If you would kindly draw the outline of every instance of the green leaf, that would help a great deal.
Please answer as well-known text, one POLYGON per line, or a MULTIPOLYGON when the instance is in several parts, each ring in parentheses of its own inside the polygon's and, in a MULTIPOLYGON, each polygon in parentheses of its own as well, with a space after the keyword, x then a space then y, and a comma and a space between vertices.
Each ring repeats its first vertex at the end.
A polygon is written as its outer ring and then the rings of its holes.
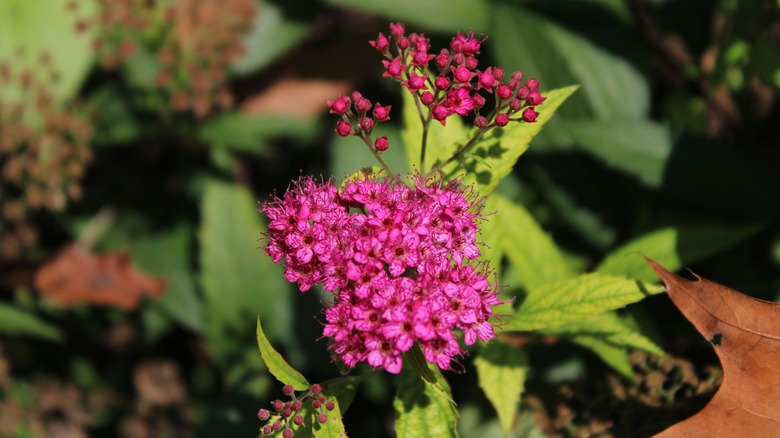
POLYGON ((621 277, 594 273, 590 273, 571 279, 545 284, 530 290, 510 322, 500 328, 505 331, 525 331, 542 329, 562 325, 619 308, 647 297, 664 291, 663 287, 621 277))
MULTIPOLYGON (((78 7, 72 10, 68 7, 69 2, 52 2, 48 0, 2 0, 0 4, 0 62, 8 62, 14 76, 27 72, 31 73, 34 82, 42 83, 52 96, 55 107, 74 96, 84 80, 91 66, 93 55, 92 44, 95 34, 97 16, 97 4, 92 0, 78 1, 78 7), (76 23, 80 21, 88 23, 87 30, 77 33, 76 23), (45 55, 50 59, 45 65, 40 58, 45 55), (54 72, 58 78, 55 82, 50 78, 54 72)), ((17 84, 1 84, 0 89, 0 99, 7 101, 20 101, 27 91, 17 84)), ((28 111, 34 111, 33 107, 28 107, 28 111)))
POLYGON ((331 5, 383 15, 392 21, 402 21, 406 23, 408 32, 414 31, 419 32, 426 30, 466 32, 473 28, 479 31, 485 29, 488 23, 488 12, 493 5, 484 0, 429 0, 425 1, 407 0, 398 0, 390 2, 381 0, 327 0, 331 5), (426 29, 412 29, 410 24, 426 27, 426 29))
POLYGON ((334 409, 331 411, 327 411, 327 420, 323 425, 316 420, 317 412, 313 412, 311 416, 313 427, 313 437, 332 438, 337 438, 346 437, 346 434, 342 419, 342 415, 337 397, 329 394, 325 394, 327 400, 326 403, 329 401, 334 403, 334 409))
POLYGON ((616 346, 606 341, 602 338, 596 336, 586 335, 580 335, 569 338, 571 341, 591 351, 604 361, 606 364, 626 378, 633 381, 633 372, 631 364, 629 360, 629 352, 624 348, 616 346))
POLYGON ((284 136, 299 138, 311 138, 317 130, 317 121, 278 115, 270 116, 251 116, 237 112, 228 112, 212 119, 200 126, 196 134, 200 140, 213 146, 257 154, 267 154, 266 140, 271 137, 284 136))
POLYGON ((190 268, 190 257, 192 253, 191 228, 182 224, 168 231, 159 233, 147 233, 128 242, 135 263, 146 272, 164 277, 167 283, 165 292, 159 299, 153 300, 148 305, 149 309, 159 310, 187 328, 200 333, 203 329, 203 307, 195 289, 192 270, 190 268))
POLYGON ((231 64, 231 71, 239 75, 248 75, 266 66, 289 50, 309 34, 309 24, 284 17, 280 7, 270 2, 264 2, 259 13, 255 17, 251 30, 244 39, 245 55, 231 64))
POLYGON ((259 315, 257 321, 257 342, 260 354, 264 362, 270 373, 282 383, 291 385, 295 390, 300 391, 308 390, 310 386, 309 382, 296 370, 286 362, 282 355, 275 350, 268 340, 262 328, 259 315))
POLYGON ((8 335, 15 335, 28 336, 53 341, 61 341, 63 338, 61 331, 57 327, 46 322, 33 314, 27 313, 12 306, 0 303, 0 333, 8 335))
MULTIPOLYGON (((513 122, 502 128, 493 128, 476 141, 472 149, 462 158, 443 167, 442 172, 448 180, 465 173, 464 184, 474 184, 478 193, 483 196, 489 195, 500 181, 511 171, 518 159, 528 148, 532 139, 536 136, 562 103, 577 90, 578 86, 570 86, 563 88, 542 93, 548 99, 541 105, 536 107, 540 114, 535 123, 513 122)), ((447 158, 456 150, 452 147, 452 152, 446 151, 447 158)))
POLYGON ((562 113, 568 116, 639 120, 647 115, 650 102, 649 86, 638 70, 625 60, 543 16, 512 3, 497 3, 491 6, 494 25, 493 40, 497 61, 508 71, 523 69, 525 77, 537 77, 543 89, 563 86, 573 83, 581 83, 583 90, 562 113))
POLYGON ((401 137, 405 147, 408 169, 416 169, 423 173, 427 173, 431 169, 434 162, 441 162, 457 150, 458 146, 466 142, 469 131, 459 117, 450 117, 445 125, 435 121, 429 122, 428 135, 426 146, 426 158, 425 169, 420 169, 420 165, 423 131, 423 125, 412 95, 408 90, 402 88, 402 96, 403 106, 402 110, 403 126, 401 137))
POLYGON ((403 355, 405 361, 418 375, 424 382, 428 385, 440 396, 448 400, 454 405, 456 404, 452 399, 450 394, 448 385, 438 368, 429 364, 425 359, 424 354, 421 349, 419 344, 415 343, 412 348, 403 355))
MULTIPOLYGON (((423 381, 414 370, 405 366, 401 374, 396 396, 393 403, 395 411, 395 433, 398 438, 412 438, 457 437, 457 411, 450 401, 452 396, 444 397, 423 381)), ((450 389, 444 380, 444 388, 449 396, 450 389)))
POLYGON ((562 120, 561 128, 567 131, 576 142, 579 148, 599 159, 608 166, 634 176, 642 183, 649 187, 660 187, 663 182, 665 168, 672 151, 672 135, 668 126, 663 125, 644 120, 588 119, 569 119, 562 120))
POLYGON ((676 271, 688 264, 694 263, 716 254, 754 235, 765 227, 759 224, 732 226, 709 224, 703 224, 695 226, 667 227, 641 236, 625 244, 608 255, 596 268, 597 272, 608 274, 625 275, 631 278, 648 282, 656 281, 657 276, 647 263, 645 257, 655 260, 671 271, 676 271))
POLYGON ((211 351, 222 365, 230 366, 235 357, 240 356, 245 348, 244 340, 251 342, 253 324, 258 313, 264 318, 267 335, 272 339, 283 339, 289 337, 291 315, 289 285, 284 279, 281 268, 273 263, 258 247, 258 238, 265 229, 260 220, 260 214, 255 210, 257 203, 245 188, 209 179, 204 185, 204 192, 201 204, 201 224, 199 232, 200 264, 201 269, 200 282, 204 293, 205 335, 211 351))
POLYGON ((509 260, 511 268, 515 270, 521 282, 520 284, 527 289, 532 289, 549 282, 573 277, 575 274, 550 236, 546 234, 526 209, 501 196, 496 196, 496 219, 499 223, 500 237, 504 250, 509 260))
POLYGON ((484 348, 474 360, 478 375, 479 384, 496 410, 504 434, 508 435, 511 429, 518 411, 518 406, 523 392, 526 375, 528 371, 528 362, 525 353, 518 348, 497 341, 484 348))

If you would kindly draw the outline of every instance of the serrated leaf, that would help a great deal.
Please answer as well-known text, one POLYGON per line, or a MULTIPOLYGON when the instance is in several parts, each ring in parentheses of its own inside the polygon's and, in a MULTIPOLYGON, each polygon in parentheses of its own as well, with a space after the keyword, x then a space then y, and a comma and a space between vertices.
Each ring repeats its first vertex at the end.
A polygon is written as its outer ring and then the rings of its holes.
POLYGON ((327 421, 324 423, 319 423, 316 418, 318 413, 313 412, 311 417, 313 426, 313 437, 332 438, 339 438, 347 436, 343 423, 341 410, 340 409, 338 400, 334 395, 325 394, 327 402, 334 402, 334 409, 330 411, 327 411, 327 421))
MULTIPOLYGON (((451 401, 451 397, 444 397, 434 390, 432 386, 425 383, 411 367, 405 367, 402 371, 396 396, 393 403, 395 411, 395 431, 397 438, 446 438, 457 437, 457 411, 451 401)), ((449 395, 450 389, 445 380, 445 390, 449 395)))
POLYGON ((527 289, 535 288, 549 282, 573 277, 575 273, 571 270, 563 255, 550 236, 545 233, 535 220, 525 208, 508 200, 502 196, 497 195, 495 200, 496 212, 496 219, 499 223, 500 237, 504 251, 510 261, 510 269, 514 269, 520 279, 520 284, 527 289))
POLYGON ((560 336, 565 336, 573 338, 579 336, 588 336, 598 338, 611 345, 627 349, 639 349, 660 356, 665 355, 664 351, 648 338, 628 326, 613 312, 607 312, 589 318, 558 326, 541 329, 545 333, 560 336))
POLYGON ((418 32, 422 31, 411 29, 410 23, 432 30, 443 31, 457 31, 466 32, 473 28, 479 31, 484 30, 488 23, 488 12, 491 6, 486 0, 428 0, 423 2, 415 0, 398 0, 391 2, 380 0, 328 0, 328 4, 382 15, 393 21, 402 21, 407 23, 407 29, 418 32))
POLYGON ((257 240, 264 228, 259 214, 255 209, 257 204, 247 189, 211 179, 205 183, 201 209, 202 220, 198 235, 199 239, 201 276, 200 280, 204 295, 205 334, 210 349, 221 365, 228 366, 237 358, 241 356, 245 348, 244 340, 251 342, 253 325, 258 314, 264 318, 267 336, 278 341, 288 336, 291 316, 289 286, 285 281, 282 272, 258 246, 257 240))
POLYGON ((426 151, 425 169, 420 168, 423 131, 423 123, 417 110, 413 96, 408 90, 402 88, 403 114, 403 126, 401 137, 406 151, 408 170, 418 169, 421 173, 426 173, 431 169, 434 162, 441 161, 454 152, 458 146, 466 142, 469 131, 459 117, 449 117, 445 126, 438 122, 434 121, 429 124, 426 151))
POLYGON ((591 273, 571 279, 545 284, 530 290, 510 322, 500 328, 505 331, 522 331, 537 330, 562 325, 622 307, 651 295, 663 292, 662 287, 622 277, 591 273))
MULTIPOLYGON (((493 128, 476 141, 472 149, 463 157, 443 167, 442 171, 446 179, 452 179, 465 173, 464 184, 474 184, 476 191, 483 196, 489 195, 500 181, 511 171, 518 159, 528 148, 532 139, 539 133, 561 104, 578 89, 577 85, 543 92, 547 100, 541 105, 536 107, 539 115, 535 123, 513 122, 502 128, 493 128)), ((457 149, 450 146, 443 157, 440 153, 440 162, 447 158, 457 149)))
POLYGON ((509 434, 518 411, 518 406, 523 392, 526 375, 528 371, 528 362, 525 353, 517 347, 513 347, 501 342, 495 342, 481 350, 479 354, 474 360, 478 375, 479 384, 497 412, 500 424, 505 435, 509 434))
POLYGON ((652 259, 674 271, 720 252, 754 235, 764 227, 759 224, 738 226, 708 225, 696 225, 698 226, 669 227, 655 231, 639 237, 625 244, 608 255, 596 268, 597 272, 608 274, 623 275, 642 281, 653 282, 657 275, 646 262, 645 257, 652 259))
POLYGON ((294 389, 299 391, 308 390, 310 386, 309 382, 300 373, 287 363, 280 353, 275 350, 268 340, 262 328, 259 315, 257 321, 257 342, 260 354, 264 362, 270 373, 282 383, 291 385, 294 389))
POLYGON ((35 315, 28 313, 6 304, 0 304, 0 333, 7 335, 13 335, 26 336, 53 341, 61 341, 63 337, 61 331, 55 326, 46 322, 35 315))

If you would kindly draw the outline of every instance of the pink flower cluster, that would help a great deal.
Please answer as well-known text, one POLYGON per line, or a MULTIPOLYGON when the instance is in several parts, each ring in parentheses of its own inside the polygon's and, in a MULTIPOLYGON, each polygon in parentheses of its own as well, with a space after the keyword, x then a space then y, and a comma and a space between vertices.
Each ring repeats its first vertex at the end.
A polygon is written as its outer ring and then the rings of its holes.
MULTIPOLYGON (((371 143, 370 139, 371 132, 377 122, 384 122, 390 119, 389 114, 391 109, 391 105, 383 106, 378 103, 373 105, 373 110, 369 116, 372 104, 368 99, 364 98, 360 92, 354 91, 351 96, 341 95, 335 100, 331 101, 327 101, 331 114, 341 115, 342 120, 337 123, 335 132, 340 136, 345 137, 351 135, 356 135, 364 139, 370 147, 371 143)), ((381 136, 376 139, 373 144, 373 149, 377 152, 382 152, 388 149, 389 145, 387 136, 381 136)))
POLYGON ((477 56, 486 37, 476 38, 472 31, 465 35, 459 33, 452 39, 449 49, 441 49, 436 56, 431 53, 430 40, 422 34, 412 33, 407 36, 402 23, 391 23, 389 37, 381 33, 369 43, 388 59, 382 62, 385 67, 384 76, 396 80, 416 95, 420 102, 428 108, 432 117, 444 126, 447 118, 455 114, 464 116, 473 111, 476 115, 475 124, 480 130, 496 126, 505 126, 511 121, 535 122, 538 114, 535 108, 546 100, 540 93, 538 80, 531 78, 522 84, 523 73, 519 71, 512 73, 508 81, 503 83, 504 73, 503 68, 492 66, 480 71, 477 56), (479 93, 483 90, 493 94, 496 106, 486 117, 479 114, 486 102, 485 97, 479 93), (435 75, 429 75, 429 66, 433 61, 435 75))
POLYGON ((409 188, 395 179, 370 176, 347 182, 339 189, 329 183, 318 183, 309 177, 303 177, 292 186, 282 198, 276 198, 263 205, 262 210, 270 219, 266 250, 273 260, 285 266, 285 277, 304 291, 319 283, 334 294, 325 312, 324 336, 330 338, 333 354, 350 368, 361 362, 386 369, 389 373, 400 373, 402 366, 402 354, 410 349, 415 342, 421 346, 427 361, 436 364, 442 369, 451 369, 451 361, 464 353, 454 329, 462 331, 466 345, 495 337, 490 321, 493 306, 500 303, 496 288, 487 281, 490 274, 486 266, 472 263, 480 254, 476 240, 482 205, 476 195, 456 181, 444 185, 438 175, 426 180, 416 174, 413 188, 409 188))

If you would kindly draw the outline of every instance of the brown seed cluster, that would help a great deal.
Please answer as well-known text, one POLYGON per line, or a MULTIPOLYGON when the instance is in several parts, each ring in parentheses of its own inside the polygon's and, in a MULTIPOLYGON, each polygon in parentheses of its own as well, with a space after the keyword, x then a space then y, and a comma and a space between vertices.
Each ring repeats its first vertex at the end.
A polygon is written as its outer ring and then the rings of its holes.
POLYGON ((100 39, 95 43, 103 68, 112 69, 142 51, 152 54, 158 62, 154 85, 168 96, 170 106, 177 112, 191 112, 198 118, 206 117, 217 110, 232 107, 233 97, 227 86, 227 71, 230 64, 244 53, 242 39, 250 28, 257 11, 256 2, 252 0, 227 0, 219 2, 211 0, 179 0, 171 5, 147 0, 101 0, 100 27, 100 39))
POLYGON ((81 180, 84 175, 86 166, 92 158, 89 142, 92 136, 92 126, 71 107, 55 105, 49 86, 56 81, 57 75, 47 61, 49 56, 42 52, 38 68, 45 74, 33 75, 30 69, 15 70, 10 61, 0 61, 0 83, 6 90, 17 89, 21 91, 18 98, 0 98, 0 260, 18 257, 25 249, 33 246, 37 240, 37 231, 28 221, 30 212, 37 210, 62 211, 70 200, 78 200, 81 195, 81 180))

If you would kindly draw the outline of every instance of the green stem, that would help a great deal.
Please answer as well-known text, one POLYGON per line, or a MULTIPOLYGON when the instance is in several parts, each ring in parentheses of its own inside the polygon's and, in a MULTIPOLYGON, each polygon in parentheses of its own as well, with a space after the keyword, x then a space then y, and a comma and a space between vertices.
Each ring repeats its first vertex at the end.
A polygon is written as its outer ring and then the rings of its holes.
POLYGON ((383 159, 379 153, 372 144, 369 137, 365 134, 361 134, 357 137, 361 138, 371 152, 386 172, 399 184, 404 184, 399 178, 392 170, 389 166, 383 159))

